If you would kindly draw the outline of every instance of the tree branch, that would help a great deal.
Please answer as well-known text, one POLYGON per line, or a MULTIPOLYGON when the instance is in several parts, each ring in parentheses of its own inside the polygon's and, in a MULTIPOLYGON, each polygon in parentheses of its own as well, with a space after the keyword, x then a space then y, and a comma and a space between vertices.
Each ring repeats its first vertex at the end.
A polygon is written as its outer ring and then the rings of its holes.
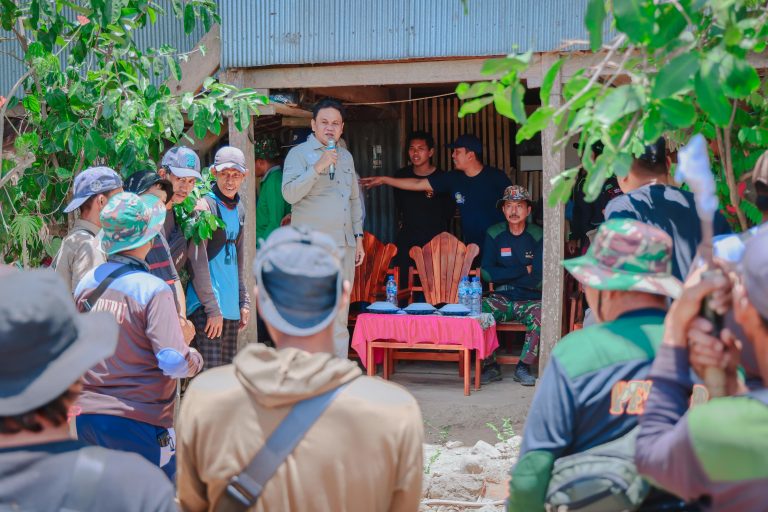
POLYGON ((725 154, 722 155, 724 164, 723 166, 725 175, 729 190, 729 197, 732 204, 736 210, 737 217, 739 221, 742 230, 748 229, 748 225, 746 217, 744 213, 739 206, 740 202, 733 166, 733 161, 731 153, 731 138, 733 125, 737 108, 737 103, 735 100, 733 104, 731 116, 728 124, 723 131, 724 146, 725 154))

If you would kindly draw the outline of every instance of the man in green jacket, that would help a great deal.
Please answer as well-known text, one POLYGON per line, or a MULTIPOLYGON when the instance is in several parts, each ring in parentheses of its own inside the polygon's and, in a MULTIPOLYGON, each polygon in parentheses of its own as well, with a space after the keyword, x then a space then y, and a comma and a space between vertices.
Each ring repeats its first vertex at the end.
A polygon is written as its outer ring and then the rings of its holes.
POLYGON ((290 204, 284 200, 281 189, 283 172, 278 160, 280 156, 280 149, 275 139, 270 137, 263 137, 255 142, 255 163, 254 167, 256 176, 261 180, 256 217, 256 231, 257 247, 276 229, 280 226, 291 212, 290 204))

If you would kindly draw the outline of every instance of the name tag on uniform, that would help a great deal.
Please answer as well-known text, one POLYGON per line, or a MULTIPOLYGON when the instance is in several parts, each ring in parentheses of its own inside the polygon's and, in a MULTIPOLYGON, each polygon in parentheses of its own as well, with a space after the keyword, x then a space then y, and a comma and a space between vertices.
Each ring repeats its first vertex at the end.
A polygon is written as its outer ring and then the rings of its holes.
POLYGON ((512 253, 512 252, 511 248, 501 248, 500 252, 500 256, 503 257, 511 257, 512 253))

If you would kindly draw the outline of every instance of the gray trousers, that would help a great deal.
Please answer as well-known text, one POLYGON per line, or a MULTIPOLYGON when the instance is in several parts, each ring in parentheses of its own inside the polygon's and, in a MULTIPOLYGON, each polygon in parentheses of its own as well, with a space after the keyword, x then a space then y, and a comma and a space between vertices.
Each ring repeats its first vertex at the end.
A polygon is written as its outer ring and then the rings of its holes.
MULTIPOLYGON (((348 359, 349 343, 348 318, 349 308, 349 304, 338 313, 334 325, 334 351, 336 356, 343 359, 348 359)), ((344 256, 343 259, 343 279, 349 281, 351 287, 354 283, 355 267, 355 247, 342 247, 344 256)))

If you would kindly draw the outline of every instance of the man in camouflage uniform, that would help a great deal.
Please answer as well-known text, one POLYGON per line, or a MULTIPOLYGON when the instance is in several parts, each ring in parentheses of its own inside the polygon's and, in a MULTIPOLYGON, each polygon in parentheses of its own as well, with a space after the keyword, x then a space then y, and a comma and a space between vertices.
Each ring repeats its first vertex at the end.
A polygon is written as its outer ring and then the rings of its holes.
MULTIPOLYGON (((494 284, 494 291, 483 302, 483 311, 492 313, 497 322, 520 322, 526 326, 525 342, 519 362, 512 377, 525 386, 533 386, 536 380, 530 372, 530 366, 537 363, 541 324, 542 241, 542 229, 538 226, 527 222, 531 209, 531 198, 529 192, 520 185, 506 187, 503 196, 496 205, 503 213, 506 221, 492 226, 487 231, 482 256, 482 273, 485 280, 494 284)), ((480 382, 487 383, 502 379, 500 367, 493 356, 485 365, 480 382)))
POLYGON ((636 427, 651 386, 647 376, 656 353, 662 341, 668 297, 678 297, 682 285, 672 274, 672 238, 658 228, 631 219, 615 219, 604 222, 585 256, 563 261, 563 265, 584 287, 587 301, 595 313, 598 323, 569 334, 556 345, 534 396, 525 428, 519 461, 513 470, 508 507, 510 511, 543 511, 548 485, 555 460, 620 438, 636 427))
POLYGON ((259 195, 256 213, 256 231, 257 247, 276 229, 288 221, 291 210, 290 204, 285 201, 281 192, 283 171, 279 162, 280 154, 280 149, 275 139, 270 137, 263 137, 255 142, 255 161, 254 166, 255 174, 260 180, 259 195))

